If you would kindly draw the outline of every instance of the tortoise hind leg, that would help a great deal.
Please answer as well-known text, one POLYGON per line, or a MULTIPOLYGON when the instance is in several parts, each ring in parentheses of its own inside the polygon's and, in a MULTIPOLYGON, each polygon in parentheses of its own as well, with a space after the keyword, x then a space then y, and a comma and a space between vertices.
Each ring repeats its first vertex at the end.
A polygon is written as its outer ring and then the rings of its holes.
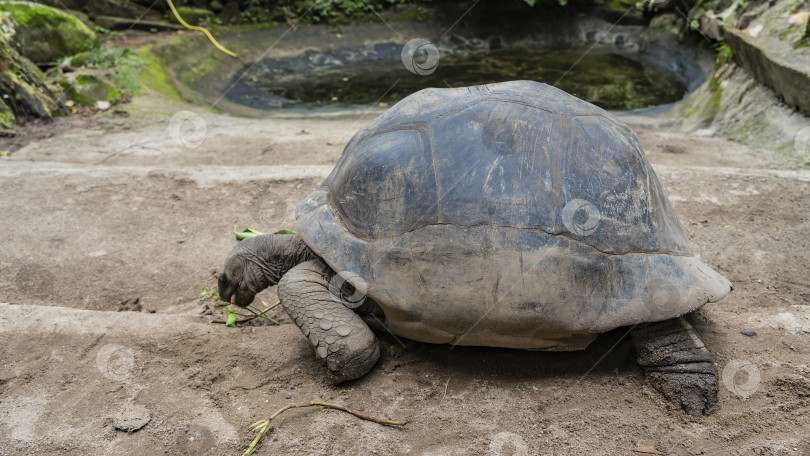
POLYGON ((309 340, 317 357, 325 362, 333 382, 337 383, 358 378, 367 373, 377 361, 380 353, 377 338, 358 314, 344 305, 331 294, 329 287, 330 281, 335 273, 319 259, 304 262, 296 266, 283 276, 278 287, 278 295, 284 309, 309 340))
POLYGON ((714 410, 718 401, 718 373, 710 354, 692 326, 681 317, 664 321, 639 325, 631 332, 638 356, 638 361, 651 384, 671 402, 679 406, 690 416, 710 415, 714 410))

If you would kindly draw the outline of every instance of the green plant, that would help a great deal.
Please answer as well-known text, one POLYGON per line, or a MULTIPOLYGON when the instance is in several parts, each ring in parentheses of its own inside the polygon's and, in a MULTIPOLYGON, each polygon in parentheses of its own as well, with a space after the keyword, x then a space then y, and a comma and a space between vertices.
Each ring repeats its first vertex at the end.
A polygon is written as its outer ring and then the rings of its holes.
POLYGON ((715 53, 716 51, 715 69, 718 69, 724 65, 732 60, 733 56, 733 50, 723 41, 721 41, 714 46, 715 53))
MULTIPOLYGON (((262 235, 266 233, 264 233, 250 228, 246 228, 240 232, 234 231, 237 240, 242 240, 247 238, 262 235)), ((289 230, 280 230, 271 234, 298 234, 297 232, 289 230)))
POLYGON ((106 35, 113 37, 121 36, 120 35, 119 31, 114 31, 97 25, 93 27, 94 33, 106 35))
POLYGON ((141 89, 141 84, 138 80, 137 75, 143 64, 141 56, 135 51, 129 48, 117 48, 111 49, 102 45, 91 50, 92 55, 85 65, 89 68, 106 68, 111 69, 114 74, 113 81, 119 88, 134 93, 138 93, 141 89))
POLYGON ((730 60, 733 56, 733 52, 731 48, 724 41, 720 41, 715 47, 715 51, 718 53, 718 57, 726 60, 730 60))
POLYGON ((204 287, 201 291, 201 295, 207 295, 214 298, 214 305, 226 314, 225 320, 213 320, 212 323, 224 324, 228 327, 237 328, 239 325, 258 318, 264 319, 274 324, 279 325, 278 321, 265 315, 269 310, 271 310, 280 304, 280 300, 271 306, 262 301, 264 309, 259 309, 252 305, 242 307, 253 315, 250 315, 237 312, 232 307, 232 303, 224 300, 216 293, 204 287), (241 320, 236 320, 237 315, 245 318, 241 320))

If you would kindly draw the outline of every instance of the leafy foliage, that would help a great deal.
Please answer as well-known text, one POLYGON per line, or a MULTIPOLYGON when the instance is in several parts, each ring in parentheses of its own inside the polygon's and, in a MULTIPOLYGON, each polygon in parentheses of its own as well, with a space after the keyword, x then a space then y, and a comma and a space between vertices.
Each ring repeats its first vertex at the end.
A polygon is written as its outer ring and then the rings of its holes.
MULTIPOLYGON (((346 20, 357 20, 396 4, 413 3, 415 1, 403 0, 313 0, 311 1, 289 2, 291 4, 281 7, 287 17, 301 17, 307 14, 306 19, 313 22, 321 22, 334 23, 346 20)), ((427 3, 432 0, 420 0, 427 3)))

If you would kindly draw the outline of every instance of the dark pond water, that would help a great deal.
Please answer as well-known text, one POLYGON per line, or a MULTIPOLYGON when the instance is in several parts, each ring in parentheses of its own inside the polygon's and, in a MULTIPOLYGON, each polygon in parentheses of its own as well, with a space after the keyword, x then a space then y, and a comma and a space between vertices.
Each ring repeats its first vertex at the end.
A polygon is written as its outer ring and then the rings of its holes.
MULTIPOLYGON (((393 103, 418 90, 429 87, 457 87, 521 79, 545 82, 606 109, 626 111, 679 101, 687 91, 686 85, 675 75, 652 65, 644 65, 638 61, 616 53, 597 49, 586 52, 587 48, 546 49, 512 48, 461 55, 441 56, 435 71, 427 75, 415 75, 407 69, 400 58, 401 45, 386 45, 367 51, 333 51, 328 54, 311 52, 298 57, 283 59, 265 59, 246 73, 244 77, 235 80, 226 97, 237 103, 261 109, 272 109, 290 105, 317 106, 341 104, 356 105, 393 103)), ((417 64, 422 63, 425 57, 416 55, 417 64)))

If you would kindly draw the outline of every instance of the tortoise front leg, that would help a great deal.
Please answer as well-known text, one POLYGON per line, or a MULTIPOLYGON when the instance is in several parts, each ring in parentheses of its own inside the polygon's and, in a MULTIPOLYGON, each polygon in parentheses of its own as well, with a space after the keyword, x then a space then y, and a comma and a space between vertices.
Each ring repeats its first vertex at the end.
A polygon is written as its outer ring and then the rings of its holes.
POLYGON ((324 360, 333 381, 337 383, 361 377, 371 369, 379 358, 379 345, 376 337, 359 315, 345 306, 333 296, 329 289, 330 280, 335 273, 322 261, 318 259, 304 262, 296 266, 284 275, 278 285, 278 295, 282 305, 290 317, 309 340, 318 358, 324 360))
POLYGON ((671 402, 679 406, 687 413, 692 416, 708 415, 713 412, 718 401, 718 373, 710 354, 692 326, 681 317, 660 322, 639 325, 633 330, 632 335, 638 356, 638 360, 651 384, 671 402))

